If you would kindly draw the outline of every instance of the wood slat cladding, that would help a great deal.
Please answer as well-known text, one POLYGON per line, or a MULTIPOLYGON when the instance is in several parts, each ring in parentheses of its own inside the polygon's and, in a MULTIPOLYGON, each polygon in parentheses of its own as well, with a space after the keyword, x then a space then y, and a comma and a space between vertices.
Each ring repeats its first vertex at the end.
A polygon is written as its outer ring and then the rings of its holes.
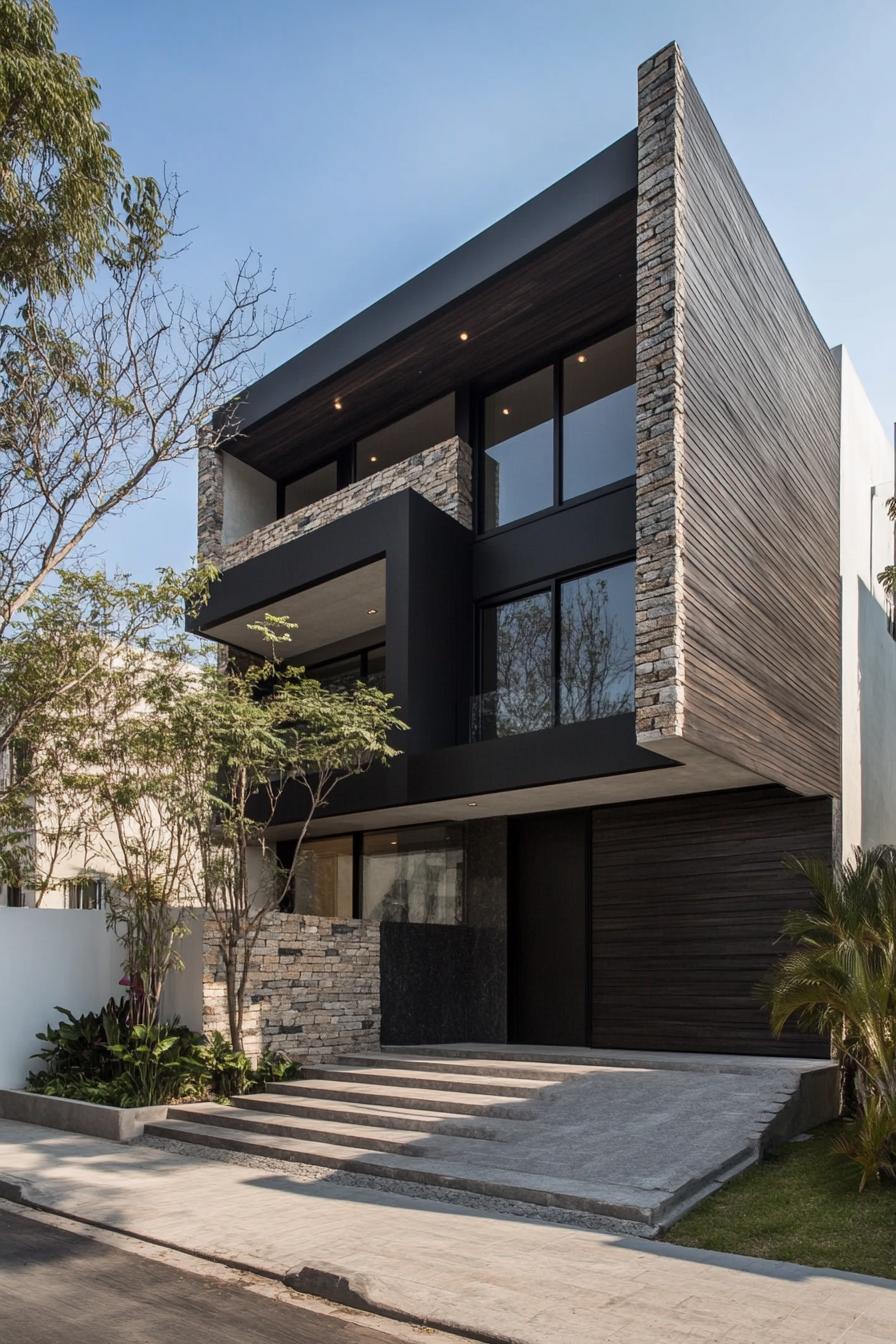
POLYGON ((235 443, 232 448, 240 458, 272 476, 286 477, 325 453, 329 453, 474 379, 492 383, 513 375, 525 364, 562 352, 606 329, 631 321, 634 310, 635 278, 635 202, 630 195, 592 217, 587 223, 499 275, 457 303, 446 307, 424 326, 412 328, 356 366, 310 392, 235 443), (462 329, 471 333, 468 342, 458 340, 462 329), (344 409, 336 413, 333 403, 338 396, 344 409))
MULTIPOLYGON (((639 328, 648 333, 652 311, 669 313, 661 374, 669 391, 655 413, 668 429, 669 459, 652 479, 651 510, 662 520, 656 493, 668 503, 660 536, 670 580, 660 598, 668 599, 653 627, 642 619, 638 640, 640 742, 660 750, 662 735, 677 736, 803 794, 839 794, 839 601, 838 556, 839 407, 836 367, 673 45, 642 68, 642 126, 653 129, 653 157, 643 169, 638 233, 668 240, 664 286, 639 270, 639 328), (664 158, 672 185, 651 216, 651 193, 664 158)), ((655 352, 639 330, 639 382, 656 374, 655 352)), ((654 538, 639 524, 640 573, 647 584, 654 538)), ((639 452, 650 451, 650 416, 639 424, 639 452)))
POLYGON ((831 858, 832 808, 829 799, 803 798, 774 787, 625 804, 599 809, 593 813, 593 1046, 601 1047, 825 1057, 829 1050, 818 1038, 792 1027, 776 1040, 754 989, 785 949, 778 940, 784 913, 812 901, 806 884, 782 866, 785 854, 831 858))

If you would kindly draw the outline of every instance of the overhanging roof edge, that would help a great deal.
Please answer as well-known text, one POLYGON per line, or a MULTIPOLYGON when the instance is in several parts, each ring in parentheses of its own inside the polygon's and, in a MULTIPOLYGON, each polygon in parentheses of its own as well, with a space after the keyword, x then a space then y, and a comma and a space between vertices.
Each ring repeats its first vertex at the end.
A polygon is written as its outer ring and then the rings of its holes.
POLYGON ((634 189, 637 184, 637 133, 634 129, 601 152, 421 272, 250 385, 239 398, 234 432, 246 432, 254 425, 449 304, 634 189))

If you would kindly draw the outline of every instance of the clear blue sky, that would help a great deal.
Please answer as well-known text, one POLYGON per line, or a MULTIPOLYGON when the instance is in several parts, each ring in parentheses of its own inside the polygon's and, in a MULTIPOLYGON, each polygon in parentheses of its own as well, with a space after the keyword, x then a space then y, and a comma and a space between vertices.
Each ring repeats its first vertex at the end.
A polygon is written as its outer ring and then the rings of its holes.
MULTIPOLYGON (((187 268, 190 287, 200 295, 215 289, 237 254, 255 246, 308 320, 269 349, 266 363, 272 367, 545 187, 636 124, 636 64, 674 37, 736 162, 827 341, 846 344, 889 433, 896 413, 896 100, 893 96, 895 0, 755 0, 739 5, 708 0, 645 0, 621 5, 595 0, 170 0, 58 0, 61 48, 76 53, 102 86, 103 112, 131 174, 175 169, 188 193, 184 214, 196 231, 187 268)), ((173 472, 163 495, 107 528, 94 545, 107 562, 146 577, 160 564, 187 564, 195 546, 195 470, 191 463, 173 472)))

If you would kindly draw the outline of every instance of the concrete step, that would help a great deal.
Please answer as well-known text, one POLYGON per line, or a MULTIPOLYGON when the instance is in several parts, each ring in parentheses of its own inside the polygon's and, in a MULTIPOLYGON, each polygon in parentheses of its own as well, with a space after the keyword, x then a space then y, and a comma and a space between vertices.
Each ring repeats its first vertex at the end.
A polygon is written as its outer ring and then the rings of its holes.
POLYGON ((601 1065, 538 1063, 517 1062, 510 1059, 482 1059, 474 1057, 451 1058, 425 1054, 404 1054, 385 1051, 377 1054, 362 1054, 343 1056, 337 1060, 338 1065, 391 1070, 413 1070, 499 1079, 529 1080, 547 1084, 565 1081, 595 1072, 601 1065))
POLYGON ((296 1098, 266 1092, 261 1094, 251 1094, 231 1097, 231 1108, 265 1112, 304 1119, 403 1129, 485 1140, 503 1139, 516 1129, 513 1121, 466 1116, 437 1111, 427 1111, 406 1107, 367 1105, 357 1103, 296 1098))
POLYGON ((267 1084, 267 1093, 303 1099, 310 1098, 396 1108, 406 1107, 430 1111, 482 1117, 526 1120, 534 1117, 535 1109, 525 1099, 491 1094, 472 1094, 415 1086, 392 1086, 377 1079, 365 1083, 326 1078, 267 1084))
POLYGON ((327 1121, 315 1121, 211 1103, 175 1104, 169 1108, 168 1119, 215 1126, 226 1130, 241 1131, 263 1136, 318 1142, 358 1150, 416 1154, 463 1159, 470 1140, 442 1136, 411 1129, 401 1129, 327 1121))
POLYGON ((573 1209, 603 1217, 622 1219, 648 1228, 654 1221, 654 1212, 639 1192, 617 1187, 591 1187, 570 1179, 503 1170, 497 1165, 474 1175, 462 1162, 369 1151, 334 1144, 251 1133, 211 1124, 180 1120, 166 1120, 146 1124, 145 1135, 284 1161, 332 1168, 389 1179, 463 1191, 545 1207, 573 1209))
POLYGON ((483 1075, 456 1074, 417 1068, 366 1067, 336 1064, 303 1067, 303 1079, 369 1084, 378 1087, 428 1089, 503 1097, 532 1098, 538 1095, 546 1083, 520 1079, 510 1080, 489 1074, 483 1075))

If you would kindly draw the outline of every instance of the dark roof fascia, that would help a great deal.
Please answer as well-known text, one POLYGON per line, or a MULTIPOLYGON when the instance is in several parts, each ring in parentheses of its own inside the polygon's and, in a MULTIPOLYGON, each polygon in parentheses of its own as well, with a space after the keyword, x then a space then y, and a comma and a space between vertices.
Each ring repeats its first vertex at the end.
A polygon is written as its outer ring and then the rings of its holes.
POLYGON ((234 422, 234 433, 243 433, 283 407, 349 367, 519 261, 558 238, 616 200, 633 192, 637 185, 637 133, 635 129, 494 224, 249 386, 240 396, 234 422))

